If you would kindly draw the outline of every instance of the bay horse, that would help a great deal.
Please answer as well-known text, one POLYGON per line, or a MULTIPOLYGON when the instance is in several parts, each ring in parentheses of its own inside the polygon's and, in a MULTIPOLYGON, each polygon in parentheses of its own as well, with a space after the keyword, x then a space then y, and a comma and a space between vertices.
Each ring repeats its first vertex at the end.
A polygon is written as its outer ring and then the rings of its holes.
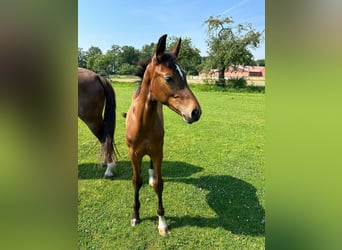
POLYGON ((159 218, 158 228, 161 235, 168 234, 168 229, 164 214, 164 209, 162 201, 163 181, 161 174, 161 168, 163 156, 164 127, 162 105, 163 104, 167 106, 178 114, 182 116, 184 121, 190 124, 199 120, 201 113, 201 108, 195 96, 189 88, 185 75, 176 63, 181 44, 181 39, 179 39, 177 45, 169 52, 165 52, 167 35, 163 35, 159 40, 154 54, 145 64, 141 65, 143 69, 140 73, 142 81, 136 93, 133 95, 131 105, 126 115, 126 140, 129 150, 129 154, 133 171, 132 181, 134 192, 134 196, 133 213, 131 221, 131 226, 136 226, 140 221, 139 210, 140 206, 139 197, 139 191, 142 185, 141 168, 142 158, 146 155, 150 156, 149 180, 149 184, 153 186, 158 198, 157 214, 159 218))
POLYGON ((104 159, 103 165, 108 165, 104 175, 105 178, 113 178, 113 171, 116 165, 116 154, 114 140, 114 134, 116 122, 116 102, 114 90, 109 81, 90 70, 82 68, 78 68, 78 116, 89 128, 92 133, 97 137, 101 144, 101 153, 104 159), (104 110, 104 116, 103 113, 103 108, 104 110))

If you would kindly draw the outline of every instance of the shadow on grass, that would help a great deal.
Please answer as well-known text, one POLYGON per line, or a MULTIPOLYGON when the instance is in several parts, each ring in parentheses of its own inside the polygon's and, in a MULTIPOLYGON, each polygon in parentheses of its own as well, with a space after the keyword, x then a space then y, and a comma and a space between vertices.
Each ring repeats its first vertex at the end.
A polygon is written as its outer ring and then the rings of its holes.
MULTIPOLYGON (((163 178, 175 178, 188 177, 194 174, 203 170, 203 168, 186 163, 182 162, 177 162, 163 161, 162 170, 162 174, 163 178)), ((104 175, 106 168, 101 166, 101 164, 91 163, 86 163, 78 165, 78 179, 102 179, 104 175)), ((132 176, 132 169, 130 161, 121 161, 117 164, 117 168, 114 173, 114 180, 131 180, 132 176)), ((145 185, 147 182, 149 163, 147 160, 142 163, 142 177, 145 185)))
MULTIPOLYGON (((173 162, 165 161, 163 164, 162 173, 165 182, 175 182, 193 185, 201 189, 210 191, 206 196, 206 201, 216 214, 217 218, 207 218, 199 216, 184 216, 170 217, 166 215, 171 230, 177 228, 189 226, 208 228, 214 228, 221 227, 235 234, 258 236, 265 236, 265 212, 258 199, 256 192, 256 188, 252 185, 240 179, 227 175, 213 175, 203 176, 196 178, 190 176, 203 170, 203 168, 182 162, 173 162)), ((102 179, 105 169, 94 163, 79 164, 78 179, 102 179)), ((132 175, 131 164, 127 161, 120 161, 113 180, 131 180, 132 175)), ((147 184, 148 176, 147 171, 149 163, 145 161, 142 167, 142 175, 144 183, 147 184)), ((150 220, 155 221, 156 217, 142 218, 142 220, 150 220)))
POLYGON ((167 181, 179 182, 194 185, 202 189, 208 190, 209 192, 206 196, 206 201, 210 207, 214 210, 217 215, 217 218, 207 218, 199 216, 191 217, 192 216, 170 217, 166 217, 171 220, 170 229, 187 226, 207 227, 214 228, 221 227, 235 234, 258 236, 265 236, 265 212, 256 195, 256 188, 250 184, 242 180, 226 175, 220 175, 218 176, 205 176, 197 178, 186 178, 169 180, 167 181))

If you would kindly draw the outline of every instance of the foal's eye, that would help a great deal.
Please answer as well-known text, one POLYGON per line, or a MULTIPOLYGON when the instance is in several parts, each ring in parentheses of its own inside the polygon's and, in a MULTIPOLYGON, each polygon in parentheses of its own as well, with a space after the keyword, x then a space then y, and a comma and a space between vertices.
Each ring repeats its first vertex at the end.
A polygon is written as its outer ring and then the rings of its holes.
POLYGON ((168 84, 172 84, 173 82, 173 80, 171 76, 168 76, 164 78, 165 80, 168 84))

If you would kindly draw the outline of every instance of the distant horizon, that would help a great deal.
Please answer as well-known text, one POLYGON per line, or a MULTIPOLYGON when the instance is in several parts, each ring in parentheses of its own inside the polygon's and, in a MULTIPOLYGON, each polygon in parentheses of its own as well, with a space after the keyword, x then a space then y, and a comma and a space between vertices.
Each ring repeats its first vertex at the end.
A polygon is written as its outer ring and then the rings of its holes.
MULTIPOLYGON (((218 15, 230 17, 237 23, 245 24, 249 23, 257 31, 262 33, 265 29, 265 4, 264 0, 244 0, 236 1, 228 0, 223 3, 219 0, 215 0, 209 1, 199 0, 195 2, 177 0, 160 2, 155 0, 147 0, 143 2, 137 0, 115 1, 104 0, 99 3, 85 0, 78 3, 78 47, 86 51, 92 46, 99 47, 104 54, 110 49, 112 45, 125 46, 131 46, 137 49, 141 50, 142 46, 153 42, 156 43, 161 35, 166 34, 177 37, 190 38, 193 46, 199 50, 202 57, 208 55, 207 50, 205 27, 204 22, 211 16, 218 16, 218 15)), ((250 50, 253 55, 255 60, 265 59, 265 33, 263 33, 263 39, 261 39, 259 48, 250 50)))

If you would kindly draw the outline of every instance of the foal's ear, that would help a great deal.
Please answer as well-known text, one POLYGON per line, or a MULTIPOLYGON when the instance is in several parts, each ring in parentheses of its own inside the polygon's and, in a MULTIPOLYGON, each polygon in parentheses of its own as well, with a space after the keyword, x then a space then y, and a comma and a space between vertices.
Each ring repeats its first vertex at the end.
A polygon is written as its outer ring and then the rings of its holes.
POLYGON ((167 34, 164 34, 164 35, 160 37, 158 42, 156 51, 156 55, 158 62, 160 62, 163 54, 164 54, 166 47, 166 42, 167 34))
POLYGON ((179 38, 178 43, 176 45, 171 51, 176 57, 177 59, 178 57, 178 55, 180 50, 181 42, 181 38, 179 38))

